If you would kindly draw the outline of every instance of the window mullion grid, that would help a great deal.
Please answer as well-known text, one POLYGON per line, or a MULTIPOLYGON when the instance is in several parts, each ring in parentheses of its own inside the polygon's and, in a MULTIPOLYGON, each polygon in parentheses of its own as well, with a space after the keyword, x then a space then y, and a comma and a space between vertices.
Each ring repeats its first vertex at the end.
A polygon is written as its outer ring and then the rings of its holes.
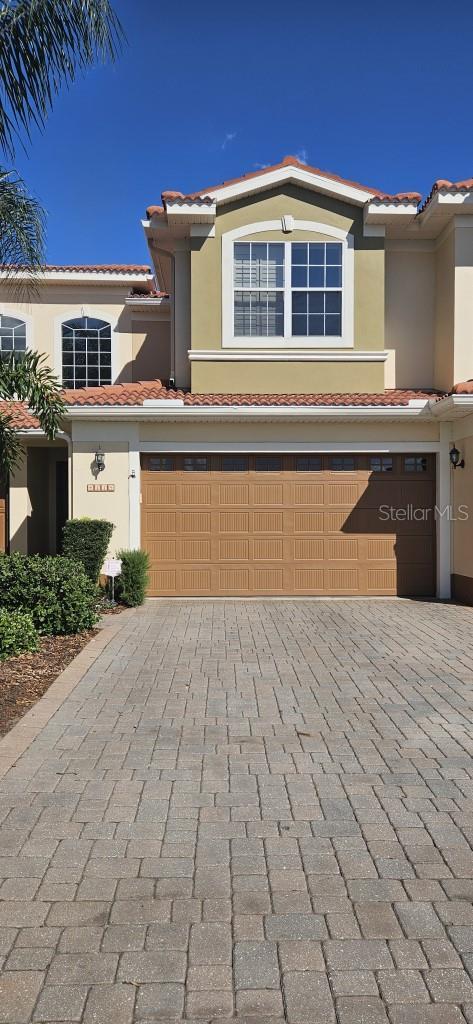
POLYGON ((291 279, 292 275, 291 243, 287 240, 284 244, 284 275, 283 279, 284 287, 284 339, 289 340, 292 335, 292 283, 291 279))

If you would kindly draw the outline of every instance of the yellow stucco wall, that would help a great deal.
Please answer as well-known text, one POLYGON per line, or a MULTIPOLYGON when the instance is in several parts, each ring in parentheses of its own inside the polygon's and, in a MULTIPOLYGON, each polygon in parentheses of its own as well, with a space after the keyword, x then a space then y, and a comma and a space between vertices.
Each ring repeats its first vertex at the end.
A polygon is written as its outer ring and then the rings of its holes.
POLYGON ((171 337, 169 320, 146 320, 140 321, 133 317, 132 324, 133 341, 132 354, 131 379, 135 381, 147 380, 157 378, 165 381, 169 379, 171 372, 171 337))
POLYGON ((455 282, 454 257, 455 243, 454 234, 452 231, 438 247, 436 251, 435 302, 434 359, 434 383, 436 387, 448 389, 452 387, 454 380, 454 316, 455 282))
POLYGON ((114 523, 115 528, 112 536, 109 553, 114 554, 121 548, 129 548, 129 486, 129 451, 131 438, 134 427, 118 423, 103 423, 98 422, 74 423, 72 430, 73 451, 72 458, 72 517, 104 518, 114 523), (91 467, 98 444, 103 449, 105 456, 105 468, 95 480, 91 467), (102 485, 114 485, 114 492, 91 492, 87 490, 88 485, 96 483, 102 485))
POLYGON ((75 284, 45 283, 39 285, 28 301, 18 301, 9 285, 0 284, 0 312, 27 321, 27 346, 44 354, 60 379, 61 375, 61 324, 64 320, 83 315, 102 318, 112 324, 112 364, 114 368, 114 381, 133 381, 133 354, 140 350, 144 335, 143 323, 149 327, 150 321, 156 319, 157 327, 156 372, 152 376, 159 376, 159 371, 164 364, 163 347, 170 346, 169 325, 161 312, 154 317, 149 313, 135 312, 124 304, 130 289, 129 283, 112 287, 106 283, 94 285, 79 282, 75 284))
POLYGON ((160 443, 171 442, 177 445, 204 445, 226 444, 235 445, 249 443, 266 444, 270 447, 279 444, 290 444, 343 443, 351 444, 357 442, 361 445, 378 442, 406 442, 439 441, 439 428, 436 422, 398 423, 295 422, 287 420, 277 423, 251 422, 243 419, 239 422, 175 423, 164 422, 159 424, 141 423, 139 430, 140 442, 152 444, 156 452, 160 452, 160 443))
POLYGON ((376 392, 384 390, 384 365, 381 361, 376 363, 332 362, 299 362, 290 360, 286 362, 261 362, 255 361, 229 362, 195 361, 191 366, 192 392, 197 393, 251 393, 264 394, 344 392, 376 392))
POLYGON ((393 378, 387 386, 421 388, 434 386, 434 321, 435 299, 435 269, 436 263, 434 251, 418 249, 414 243, 410 249, 406 242, 401 250, 390 248, 388 241, 386 252, 386 324, 385 343, 393 358, 393 378))
MULTIPOLYGON (((288 214, 299 220, 308 220, 337 227, 355 235, 355 277, 354 344, 357 349, 382 349, 384 345, 384 239, 364 238, 362 228, 362 212, 360 208, 309 191, 297 186, 286 185, 230 204, 217 211, 215 238, 192 239, 191 252, 191 346, 198 349, 213 349, 222 347, 222 235, 231 230, 260 221, 276 220, 288 214)), ((288 235, 278 231, 267 232, 270 240, 283 241, 314 237, 309 233, 297 230, 288 235)), ((231 371, 228 366, 221 373, 222 382, 229 379, 231 371)), ((278 366, 277 375, 282 382, 285 370, 283 366, 278 366)))
POLYGON ((453 383, 472 378, 473 374, 473 333, 472 329, 473 319, 473 226, 469 224, 456 226, 455 235, 455 343, 453 377, 453 383))

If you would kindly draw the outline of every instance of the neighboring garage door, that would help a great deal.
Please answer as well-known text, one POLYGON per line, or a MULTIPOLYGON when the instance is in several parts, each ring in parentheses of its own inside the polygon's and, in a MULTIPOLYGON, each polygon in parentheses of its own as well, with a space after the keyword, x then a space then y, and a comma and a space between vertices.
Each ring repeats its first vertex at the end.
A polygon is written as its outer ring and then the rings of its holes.
POLYGON ((382 456, 356 455, 153 455, 142 456, 142 545, 150 553, 151 569, 150 596, 295 595, 433 595, 435 591, 435 464, 433 456, 405 455, 382 456))

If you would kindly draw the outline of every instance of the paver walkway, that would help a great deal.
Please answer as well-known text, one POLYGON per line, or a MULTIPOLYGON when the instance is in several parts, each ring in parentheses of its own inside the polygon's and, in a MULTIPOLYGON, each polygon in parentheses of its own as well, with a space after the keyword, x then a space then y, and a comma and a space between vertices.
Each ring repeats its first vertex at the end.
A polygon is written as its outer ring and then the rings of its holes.
POLYGON ((241 1022, 311 1024, 473 1024, 473 609, 424 603, 347 601, 155 602, 129 617, 0 786, 0 1023, 80 1021, 95 1024, 190 1020, 201 1023, 234 1016, 241 1022))

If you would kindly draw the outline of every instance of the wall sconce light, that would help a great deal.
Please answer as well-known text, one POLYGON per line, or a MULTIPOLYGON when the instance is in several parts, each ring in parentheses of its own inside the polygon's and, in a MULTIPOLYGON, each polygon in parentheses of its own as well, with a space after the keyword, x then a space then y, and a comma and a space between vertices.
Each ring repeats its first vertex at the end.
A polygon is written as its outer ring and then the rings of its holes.
POLYGON ((449 453, 450 460, 451 464, 454 469, 459 468, 464 468, 465 464, 464 458, 460 459, 460 452, 454 445, 451 449, 449 453))
POLYGON ((100 445, 95 453, 95 454, 92 466, 92 471, 95 478, 105 469, 105 454, 100 445))

